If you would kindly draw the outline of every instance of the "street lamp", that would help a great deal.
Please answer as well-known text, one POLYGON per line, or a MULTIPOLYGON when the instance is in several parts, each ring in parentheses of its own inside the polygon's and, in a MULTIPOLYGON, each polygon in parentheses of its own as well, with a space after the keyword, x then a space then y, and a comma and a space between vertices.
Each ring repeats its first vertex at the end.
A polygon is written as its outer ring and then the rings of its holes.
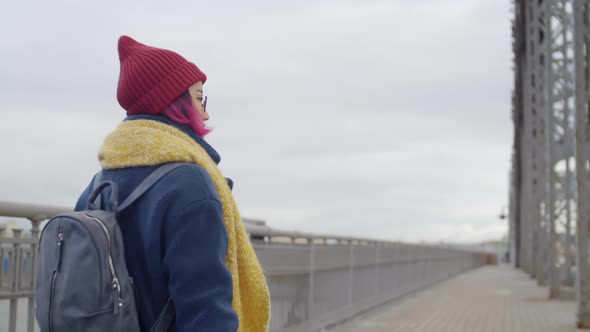
POLYGON ((506 211, 506 206, 503 206, 501 210, 499 217, 498 215, 499 219, 503 220, 508 218, 508 213, 506 211))

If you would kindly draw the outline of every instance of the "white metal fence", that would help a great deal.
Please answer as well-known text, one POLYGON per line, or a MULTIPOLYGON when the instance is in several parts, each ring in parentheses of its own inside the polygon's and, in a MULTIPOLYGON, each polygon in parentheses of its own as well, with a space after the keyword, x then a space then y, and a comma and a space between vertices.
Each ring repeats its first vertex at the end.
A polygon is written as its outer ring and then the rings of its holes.
MULTIPOLYGON (((480 253, 441 247, 416 245, 323 235, 318 235, 274 230, 260 222, 245 220, 246 226, 265 272, 271 293, 272 315, 270 331, 275 332, 307 332, 316 331, 378 305, 483 265, 480 253)), ((21 230, 13 231, 13 236, 8 236, 0 228, 0 302, 6 299, 9 303, 9 309, 4 318, 0 305, 0 332, 7 327, 9 332, 24 331, 31 332, 35 330, 34 311, 34 274, 37 240, 40 222, 67 209, 0 202, 0 216, 8 216, 26 218, 32 221, 32 229, 30 238, 23 238, 21 230), (26 313, 19 313, 18 299, 28 300, 26 313)))
POLYGON ((423 289, 439 281, 444 280, 481 265, 480 255, 463 251, 433 247, 403 244, 363 244, 353 243, 335 245, 314 244, 297 246, 272 244, 254 245, 268 277, 272 302, 271 331, 318 331, 324 327, 355 315, 370 308, 417 290, 423 289))

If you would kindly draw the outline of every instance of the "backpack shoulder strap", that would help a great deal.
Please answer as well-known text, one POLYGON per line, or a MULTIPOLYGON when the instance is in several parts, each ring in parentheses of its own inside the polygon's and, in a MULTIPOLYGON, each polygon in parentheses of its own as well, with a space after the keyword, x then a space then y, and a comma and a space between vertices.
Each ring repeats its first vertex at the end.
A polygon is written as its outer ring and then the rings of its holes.
MULTIPOLYGON (((102 171, 98 171, 100 172, 97 172, 94 178, 92 190, 90 193, 94 192, 99 185, 100 185, 102 177, 102 171)), ((99 193, 96 199, 96 206, 100 209, 102 204, 101 203, 102 199, 102 195, 99 193)))
POLYGON ((155 323, 150 330, 150 332, 167 332, 170 328, 174 322, 176 317, 176 312, 174 304, 170 297, 157 319, 155 323))
POLYGON ((171 171, 185 164, 186 163, 169 163, 161 166, 154 171, 141 182, 132 192, 121 204, 118 208, 116 212, 120 212, 126 208, 130 205, 149 189, 158 181, 167 174, 171 171))

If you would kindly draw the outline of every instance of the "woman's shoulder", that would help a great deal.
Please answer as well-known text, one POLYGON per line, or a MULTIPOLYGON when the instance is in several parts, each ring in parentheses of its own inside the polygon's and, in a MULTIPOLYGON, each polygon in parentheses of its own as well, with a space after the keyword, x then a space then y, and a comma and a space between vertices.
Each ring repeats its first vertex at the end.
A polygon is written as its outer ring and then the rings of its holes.
POLYGON ((180 195, 184 195, 192 201, 195 201, 208 199, 220 201, 220 200, 211 177, 204 168, 196 164, 186 163, 175 169, 161 179, 156 185, 158 188, 154 188, 158 191, 174 193, 180 195))

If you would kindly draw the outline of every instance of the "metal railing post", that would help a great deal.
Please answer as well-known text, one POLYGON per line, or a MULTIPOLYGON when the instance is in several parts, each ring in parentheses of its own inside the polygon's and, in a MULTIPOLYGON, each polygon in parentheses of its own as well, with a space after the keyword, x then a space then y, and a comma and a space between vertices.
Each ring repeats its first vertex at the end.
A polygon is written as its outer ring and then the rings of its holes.
POLYGON ((308 318, 311 323, 315 314, 314 310, 315 304, 314 298, 315 290, 315 245, 312 239, 311 241, 308 242, 310 246, 309 251, 309 286, 308 303, 308 307, 309 313, 308 318))
POLYGON ((351 306, 353 302, 353 294, 354 272, 354 247, 352 243, 353 242, 349 242, 349 272, 348 293, 348 305, 351 306))
POLYGON ((375 244, 375 294, 376 296, 379 295, 379 285, 380 281, 379 274, 380 268, 379 270, 380 255, 379 257, 380 252, 380 248, 379 244, 375 244))
MULTIPOLYGON (((40 230, 40 225, 41 221, 31 220, 32 225, 31 234, 32 242, 31 246, 32 250, 31 274, 32 274, 30 285, 32 294, 34 294, 35 290, 35 283, 37 266, 38 252, 38 242, 40 230)), ((35 296, 31 295, 28 299, 28 307, 27 328, 27 332, 34 332, 35 326, 35 296)))
POLYGON ((21 266, 20 261, 21 245, 20 241, 22 233, 22 229, 12 229, 13 237, 15 241, 13 245, 14 251, 14 258, 12 292, 14 297, 10 299, 9 310, 9 332, 16 332, 17 315, 18 305, 18 301, 17 292, 19 291, 20 275, 20 270, 21 266))

